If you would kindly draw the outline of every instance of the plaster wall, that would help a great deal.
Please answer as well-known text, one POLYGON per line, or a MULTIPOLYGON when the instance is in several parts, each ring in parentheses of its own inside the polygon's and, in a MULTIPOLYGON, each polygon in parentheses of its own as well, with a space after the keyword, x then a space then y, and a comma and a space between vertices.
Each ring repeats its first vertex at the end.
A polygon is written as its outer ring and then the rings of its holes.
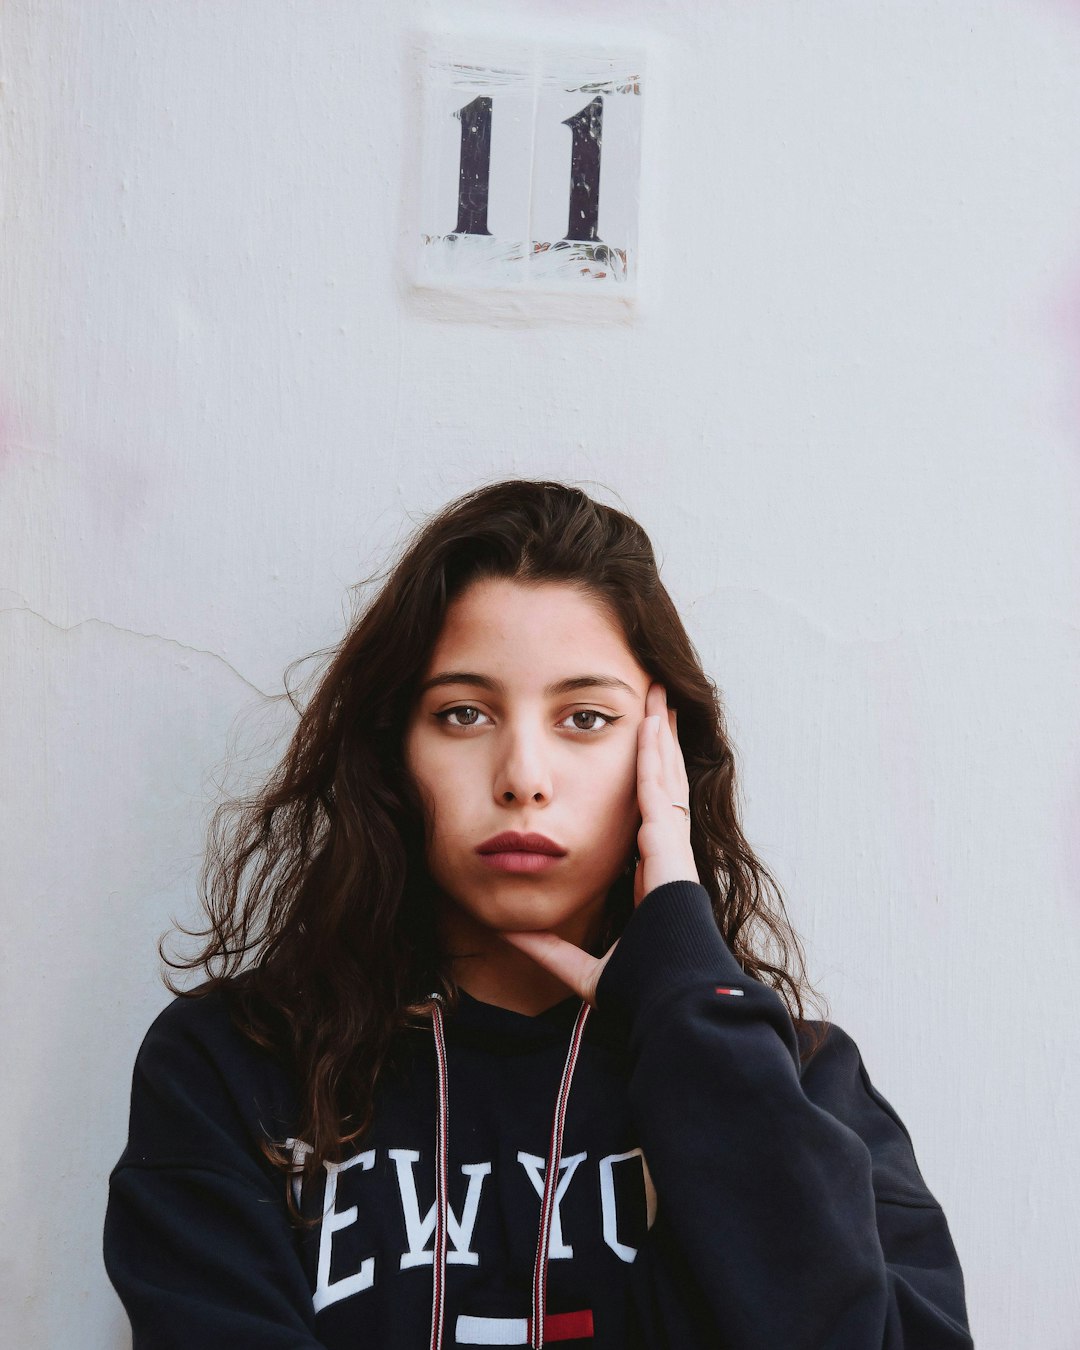
POLYGON ((121 1350, 128 1330, 99 1260, 106 1176, 124 1141, 130 1066, 146 1025, 165 1001, 153 944, 174 917, 190 921, 207 815, 234 751, 256 772, 291 723, 279 696, 287 663, 341 635, 350 585, 381 566, 415 519, 474 484, 511 474, 571 479, 640 517, 663 558, 663 575, 730 710, 750 841, 780 880, 814 980, 910 1129, 925 1178, 946 1209, 964 1268, 979 1350, 1069 1350, 1077 1345, 1080 1172, 1073 1164, 1080 1093, 1071 1016, 1080 949, 1078 532, 1080 473, 1080 6, 1060 0, 731 0, 371 4, 370 0, 9 0, 0 13, 0 722, 3 1087, 7 1156, 3 1259, 5 1339, 28 1349, 121 1350), (471 311, 409 288, 418 170, 414 34, 450 23, 494 33, 631 34, 650 53, 643 126, 640 301, 626 313, 471 311))

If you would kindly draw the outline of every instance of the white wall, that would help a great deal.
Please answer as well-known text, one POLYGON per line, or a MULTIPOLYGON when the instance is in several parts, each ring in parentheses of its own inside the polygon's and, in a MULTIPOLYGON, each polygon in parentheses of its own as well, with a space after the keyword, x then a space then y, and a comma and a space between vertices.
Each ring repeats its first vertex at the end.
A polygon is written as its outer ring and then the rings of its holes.
POLYGON ((146 1023, 165 1000, 152 943, 174 915, 191 916, 203 828, 235 723, 288 725, 271 699, 289 661, 341 633, 349 584, 376 567, 415 517, 479 482, 514 473, 608 484, 651 531, 699 649, 727 696, 743 768, 748 836, 777 874, 834 1018, 859 1041, 873 1079, 904 1117, 960 1250, 979 1350, 1068 1350, 1078 1336, 1075 980, 1080 958, 1078 511, 1080 481, 1080 5, 1059 0, 749 0, 468 2, 452 11, 491 30, 636 30, 649 46, 641 231, 643 298, 633 322, 470 319, 416 304, 405 281, 417 187, 409 35, 452 12, 445 4, 326 0, 8 0, 0 18, 3 200, 0 299, 0 566, 4 907, 5 1323, 12 1345, 117 1350, 128 1334, 98 1256, 107 1171, 123 1146, 130 1065, 146 1023))

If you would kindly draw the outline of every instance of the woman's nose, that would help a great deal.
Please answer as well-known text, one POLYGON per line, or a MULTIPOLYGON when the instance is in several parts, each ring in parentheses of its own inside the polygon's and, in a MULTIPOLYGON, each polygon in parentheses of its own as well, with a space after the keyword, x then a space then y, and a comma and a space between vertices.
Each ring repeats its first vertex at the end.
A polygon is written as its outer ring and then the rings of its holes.
POLYGON ((495 775, 495 797, 501 801, 550 801, 552 790, 552 778, 549 757, 540 731, 528 728, 507 730, 499 754, 495 775))

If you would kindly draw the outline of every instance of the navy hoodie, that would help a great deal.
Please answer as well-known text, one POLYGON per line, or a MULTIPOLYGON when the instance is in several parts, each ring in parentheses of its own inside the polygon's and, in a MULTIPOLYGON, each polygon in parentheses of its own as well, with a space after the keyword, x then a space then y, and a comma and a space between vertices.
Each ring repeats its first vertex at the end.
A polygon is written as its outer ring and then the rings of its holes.
POLYGON ((632 913, 585 1017, 550 1182, 550 1233, 539 1319, 532 1316, 540 1214, 556 1104, 583 1004, 573 996, 533 1018, 462 995, 445 1017, 445 1211, 437 1203, 438 1043, 432 1028, 402 1032, 401 1051, 377 1085, 375 1122, 354 1153, 297 1189, 302 1211, 319 1221, 305 1230, 289 1223, 282 1175, 264 1159, 262 1140, 289 1141, 296 1157, 297 1087, 282 1065, 235 1030, 222 992, 173 1001, 151 1026, 135 1062, 128 1143, 111 1176, 104 1244, 106 1267, 132 1323, 134 1350, 419 1350, 433 1345, 433 1294, 442 1266, 441 1345, 525 1345, 543 1343, 606 1350, 963 1350, 971 1347, 961 1269, 944 1213, 923 1180, 903 1121, 871 1083, 855 1042, 833 1022, 820 1051, 801 1067, 797 1032, 777 991, 745 973, 718 931, 704 886, 681 880, 656 887, 632 913))

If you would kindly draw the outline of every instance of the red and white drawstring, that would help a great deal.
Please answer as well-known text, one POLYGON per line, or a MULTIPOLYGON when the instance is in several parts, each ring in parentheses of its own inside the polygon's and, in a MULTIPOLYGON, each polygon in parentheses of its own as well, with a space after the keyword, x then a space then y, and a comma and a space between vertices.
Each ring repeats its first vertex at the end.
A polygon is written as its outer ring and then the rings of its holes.
MULTIPOLYGON (((528 1322, 530 1350, 541 1350, 544 1343, 548 1254, 561 1161, 563 1136, 568 1098, 590 1005, 583 1000, 572 1033, 554 1111, 546 1168, 532 1286, 531 1316, 528 1322)), ((433 996, 432 1020, 437 1064, 438 1111, 436 1143, 436 1217, 433 1262, 433 1287, 430 1350, 442 1350, 445 1302, 447 1226, 447 1175, 448 1077, 441 994, 433 996)))
POLYGON ((447 1184, 447 1118, 448 1106, 446 1053, 441 1002, 443 997, 437 992, 432 995, 433 1000, 432 1017, 436 1051, 438 1103, 435 1164, 436 1174, 436 1193, 435 1198, 436 1218, 434 1239, 432 1311, 430 1350, 441 1350, 442 1345, 445 1297, 447 1184))

